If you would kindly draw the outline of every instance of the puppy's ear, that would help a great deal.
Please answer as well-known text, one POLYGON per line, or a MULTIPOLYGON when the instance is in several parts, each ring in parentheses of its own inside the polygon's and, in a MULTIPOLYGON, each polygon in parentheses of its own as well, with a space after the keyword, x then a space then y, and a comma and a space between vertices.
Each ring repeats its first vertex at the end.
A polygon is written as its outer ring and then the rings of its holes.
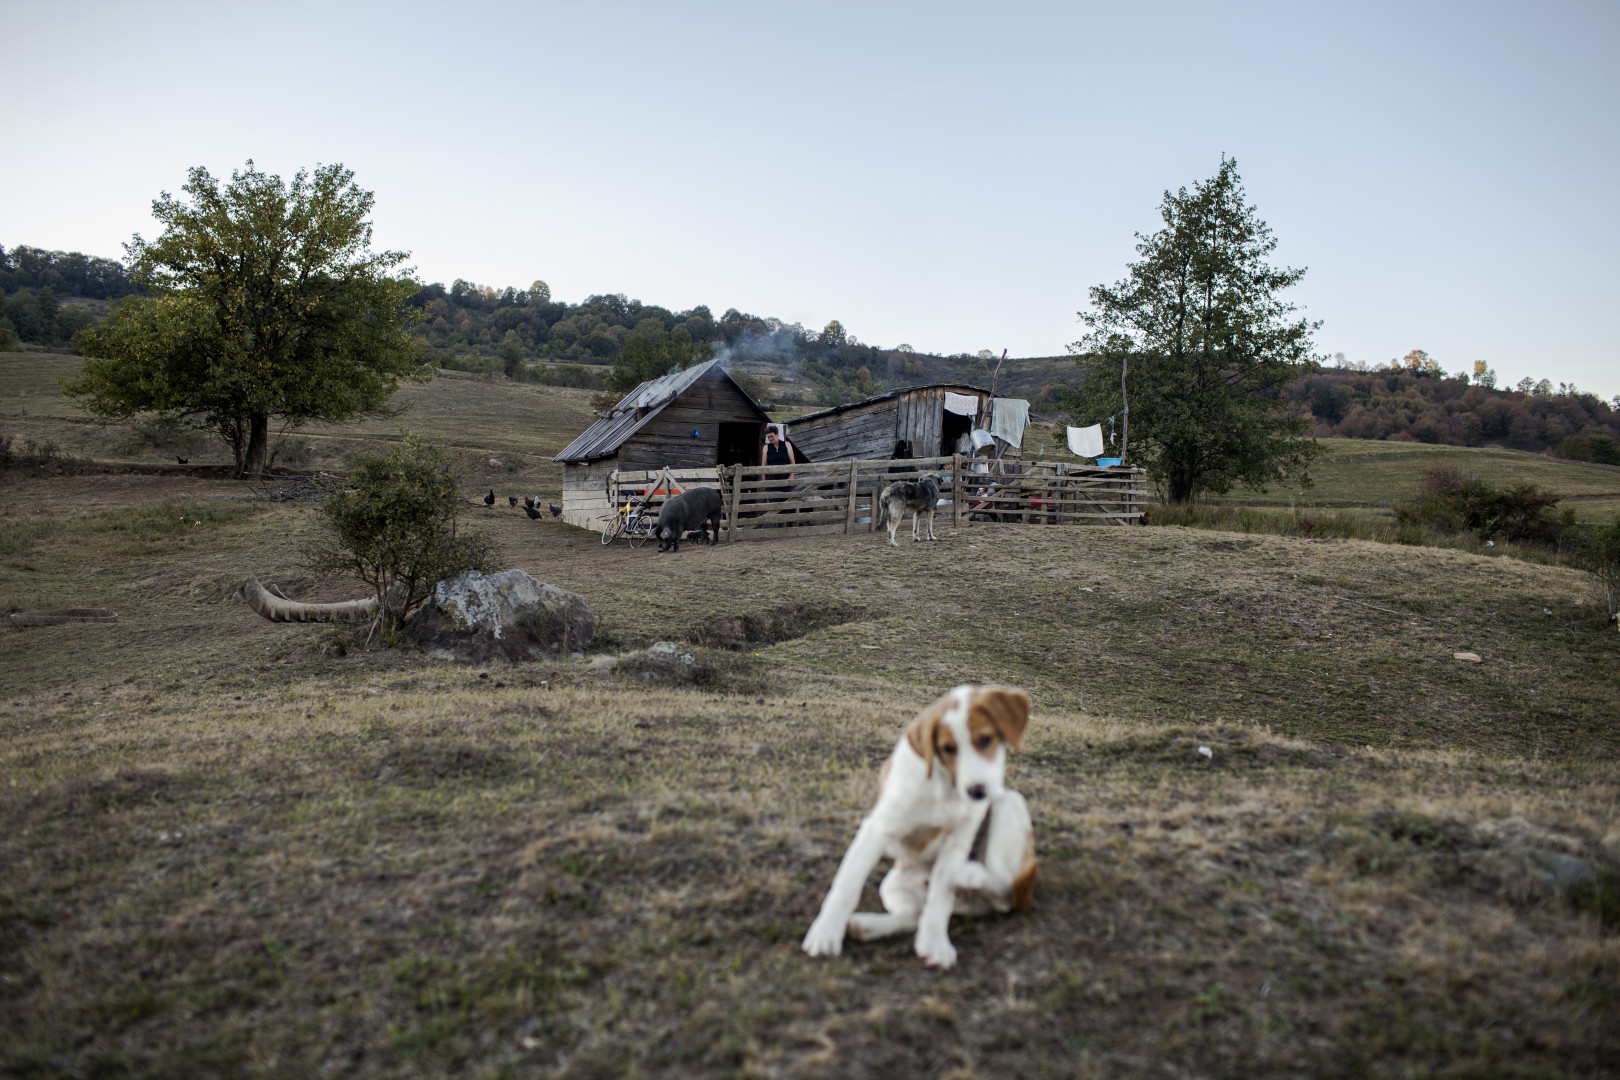
POLYGON ((935 751, 937 729, 950 702, 947 696, 941 698, 922 711, 908 726, 905 732, 906 739, 911 747, 924 761, 927 770, 926 775, 931 777, 935 751))
POLYGON ((989 686, 982 689, 977 705, 983 709, 987 717, 998 733, 1014 750, 1021 750, 1022 737, 1027 727, 1031 710, 1031 702, 1026 692, 1016 688, 1000 686, 989 686))

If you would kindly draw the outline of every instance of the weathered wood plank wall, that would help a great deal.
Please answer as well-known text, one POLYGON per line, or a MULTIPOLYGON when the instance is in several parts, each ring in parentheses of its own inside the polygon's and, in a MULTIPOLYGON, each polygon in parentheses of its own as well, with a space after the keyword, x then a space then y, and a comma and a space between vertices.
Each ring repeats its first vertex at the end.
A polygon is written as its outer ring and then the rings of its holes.
POLYGON ((832 416, 813 417, 807 421, 789 421, 787 425, 789 436, 795 446, 811 461, 847 460, 853 458, 885 459, 892 455, 896 438, 897 400, 888 399, 849 409, 832 416))

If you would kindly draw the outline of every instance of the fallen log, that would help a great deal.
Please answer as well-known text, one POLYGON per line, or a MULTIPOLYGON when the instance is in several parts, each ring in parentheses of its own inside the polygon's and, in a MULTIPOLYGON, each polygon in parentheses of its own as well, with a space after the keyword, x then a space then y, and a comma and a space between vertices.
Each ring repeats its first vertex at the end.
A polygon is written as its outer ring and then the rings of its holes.
POLYGON ((268 589, 251 576, 241 585, 240 594, 249 607, 272 622, 357 622, 376 617, 379 603, 375 597, 351 601, 330 603, 303 603, 286 598, 273 583, 268 589))

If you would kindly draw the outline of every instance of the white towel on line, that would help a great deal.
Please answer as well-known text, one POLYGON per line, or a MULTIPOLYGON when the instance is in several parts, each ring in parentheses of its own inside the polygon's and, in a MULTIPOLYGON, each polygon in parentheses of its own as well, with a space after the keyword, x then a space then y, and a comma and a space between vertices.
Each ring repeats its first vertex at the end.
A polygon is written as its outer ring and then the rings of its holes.
POLYGON ((1085 428, 1067 426, 1067 442, 1070 450, 1077 456, 1095 458, 1102 456, 1104 448, 1101 425, 1097 424, 1085 428))
POLYGON ((1012 399, 998 398, 993 400, 992 419, 990 429, 991 433, 1016 448, 1021 447, 1022 437, 1028 422, 1029 402, 1023 399, 1012 399))
POLYGON ((944 397, 944 407, 945 411, 972 418, 978 413, 979 399, 971 395, 964 395, 946 391, 944 397))

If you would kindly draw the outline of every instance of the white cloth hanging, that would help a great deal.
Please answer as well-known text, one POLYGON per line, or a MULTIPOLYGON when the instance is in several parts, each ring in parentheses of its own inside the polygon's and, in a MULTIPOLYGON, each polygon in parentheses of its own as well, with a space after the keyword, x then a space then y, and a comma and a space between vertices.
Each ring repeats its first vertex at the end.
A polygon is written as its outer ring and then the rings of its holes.
POLYGON ((944 411, 973 418, 977 414, 979 406, 979 399, 971 395, 964 395, 946 391, 944 395, 944 411))
POLYGON ((1097 424, 1085 428, 1067 426, 1067 441, 1069 449, 1076 455, 1082 457, 1096 458, 1103 455, 1104 448, 1101 425, 1097 424))
POLYGON ((971 445, 974 452, 993 444, 994 438, 988 430, 980 428, 975 428, 970 433, 971 445))
POLYGON ((1016 448, 1021 447, 1022 437, 1028 422, 1029 402, 1023 399, 1013 399, 997 398, 993 400, 992 417, 990 429, 991 433, 1016 448))

